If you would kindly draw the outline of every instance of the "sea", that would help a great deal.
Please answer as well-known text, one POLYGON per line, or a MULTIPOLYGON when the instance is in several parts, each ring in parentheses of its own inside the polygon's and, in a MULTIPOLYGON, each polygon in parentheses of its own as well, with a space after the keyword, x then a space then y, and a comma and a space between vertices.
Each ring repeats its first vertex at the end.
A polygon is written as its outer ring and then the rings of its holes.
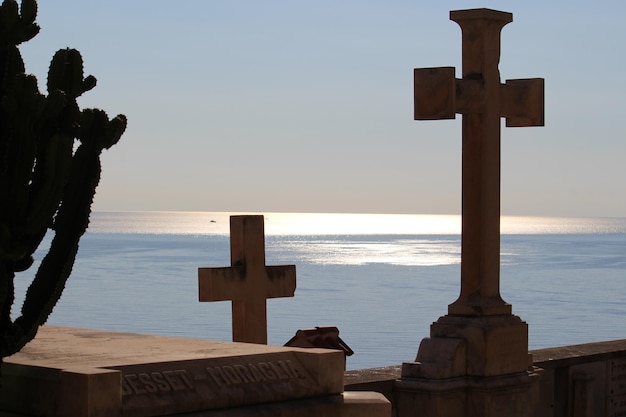
MULTIPOLYGON (((197 267, 230 266, 229 217, 234 214, 264 214, 265 224, 266 265, 296 264, 297 286, 294 298, 268 299, 268 344, 283 345, 300 329, 336 325, 344 342, 355 352, 347 360, 347 370, 395 365, 414 360, 421 339, 428 336, 431 323, 447 313, 447 307, 459 294, 460 283, 461 217, 454 215, 321 214, 307 213, 126 212, 94 212, 87 232, 83 237, 73 271, 62 296, 47 324, 118 331, 230 341, 231 337, 231 302, 198 302, 197 267)), ((501 295, 529 326, 529 349, 534 349, 626 338, 626 218, 502 217, 501 222, 501 295)), ((16 276, 16 306, 12 314, 17 316, 24 293, 51 239, 47 235, 31 269, 16 276)))

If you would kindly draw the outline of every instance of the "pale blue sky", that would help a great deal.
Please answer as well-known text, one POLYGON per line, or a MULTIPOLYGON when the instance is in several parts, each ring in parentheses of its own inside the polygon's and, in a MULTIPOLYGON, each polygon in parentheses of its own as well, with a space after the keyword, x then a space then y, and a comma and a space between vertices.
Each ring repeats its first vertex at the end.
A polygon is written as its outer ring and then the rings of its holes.
POLYGON ((546 127, 502 129, 502 214, 566 216, 626 216, 626 76, 626 3, 622 0, 566 1, 345 1, 135 0, 129 1, 39 0, 41 33, 22 48, 28 71, 37 74, 43 87, 49 60, 58 48, 71 47, 81 50, 87 73, 97 76, 99 85, 83 97, 80 105, 128 115, 129 127, 121 142, 103 155, 104 172, 94 206, 95 210, 187 210, 192 211, 430 213, 460 214, 461 116, 453 121, 412 121, 412 72, 415 67, 456 66, 460 72, 461 29, 448 18, 450 10, 485 7, 512 12, 515 20, 502 31, 501 79, 543 77, 546 81, 546 127))

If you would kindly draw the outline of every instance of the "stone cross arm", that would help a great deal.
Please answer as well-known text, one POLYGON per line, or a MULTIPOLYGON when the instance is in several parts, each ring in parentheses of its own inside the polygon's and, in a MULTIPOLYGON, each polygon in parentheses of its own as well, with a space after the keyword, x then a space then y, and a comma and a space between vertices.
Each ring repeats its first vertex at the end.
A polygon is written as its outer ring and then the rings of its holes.
MULTIPOLYGON (((486 110, 484 84, 483 79, 479 77, 474 78, 466 77, 462 79, 455 78, 455 67, 438 67, 436 68, 422 68, 414 69, 414 91, 415 107, 414 120, 423 120, 454 119, 456 113, 463 114, 481 114, 486 110)), ((506 117, 506 127, 544 126, 544 78, 530 78, 528 79, 513 79, 499 85, 498 100, 498 117, 506 117)))
POLYGON ((278 266, 265 266, 266 281, 267 283, 262 290, 256 287, 252 295, 248 290, 249 284, 246 280, 246 269, 244 266, 204 268, 198 268, 199 276, 199 301, 243 301, 250 297, 255 295, 264 299, 286 297, 294 297, 296 286, 296 270, 295 265, 280 265, 278 266), (265 293, 260 293, 260 291, 265 290, 265 293))

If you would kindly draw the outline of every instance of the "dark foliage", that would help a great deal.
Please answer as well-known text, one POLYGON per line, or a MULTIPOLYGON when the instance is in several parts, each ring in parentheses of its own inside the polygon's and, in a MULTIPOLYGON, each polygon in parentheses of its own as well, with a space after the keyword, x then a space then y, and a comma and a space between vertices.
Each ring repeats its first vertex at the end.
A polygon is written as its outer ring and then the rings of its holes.
POLYGON ((96 85, 96 79, 92 76, 84 77, 82 57, 78 51, 71 49, 61 49, 54 55, 49 68, 47 83, 47 95, 40 92, 36 78, 27 74, 18 46, 37 35, 39 27, 35 22, 38 3, 34 0, 22 0, 20 5, 14 0, 4 0, 0 8, 0 359, 17 352, 34 337, 40 325, 44 324, 60 297, 71 272, 81 238, 88 226, 92 202, 101 174, 100 156, 102 151, 116 144, 126 128, 126 116, 120 115, 110 120, 104 111, 97 109, 79 109, 76 99, 96 85), (16 274, 29 268, 33 263, 33 254, 50 228, 54 234, 49 251, 44 257, 26 294, 20 316, 12 321, 11 310, 14 301, 14 281, 16 274))

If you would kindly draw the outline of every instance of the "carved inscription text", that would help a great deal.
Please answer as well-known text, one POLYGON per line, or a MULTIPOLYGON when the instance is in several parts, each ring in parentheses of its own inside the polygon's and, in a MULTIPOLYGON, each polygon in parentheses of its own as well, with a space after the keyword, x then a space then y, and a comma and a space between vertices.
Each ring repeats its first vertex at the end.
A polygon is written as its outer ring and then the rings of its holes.
POLYGON ((161 393, 170 393, 182 391, 196 391, 196 384, 203 384, 205 389, 208 383, 212 391, 226 387, 248 384, 264 383, 271 387, 271 382, 304 382, 308 379, 305 373, 290 360, 280 360, 243 364, 236 364, 220 366, 208 366, 201 372, 183 369, 133 373, 124 374, 122 378, 122 396, 143 395, 161 393))
POLYGON ((615 359, 608 362, 608 415, 611 417, 626 417, 626 359, 615 359))

